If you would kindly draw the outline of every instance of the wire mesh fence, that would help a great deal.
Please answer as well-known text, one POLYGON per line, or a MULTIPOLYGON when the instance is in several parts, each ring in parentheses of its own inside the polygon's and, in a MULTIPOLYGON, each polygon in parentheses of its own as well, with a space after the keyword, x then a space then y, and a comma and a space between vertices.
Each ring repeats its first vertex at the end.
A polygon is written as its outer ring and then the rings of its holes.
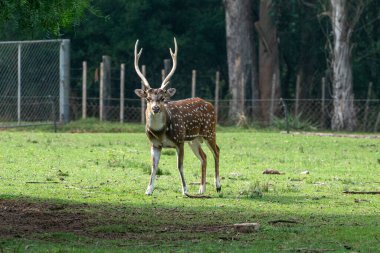
MULTIPOLYGON (((333 100, 331 99, 306 99, 248 100, 244 101, 246 110, 238 115, 242 119, 238 119, 239 124, 266 126, 274 126, 281 128, 313 130, 317 129, 326 130, 330 130, 333 108, 333 100), (274 109, 272 114, 264 109, 270 107, 267 105, 273 105, 274 109)), ((144 115, 140 99, 134 99, 135 96, 133 90, 140 87, 140 81, 135 73, 126 76, 125 85, 125 89, 126 99, 124 99, 124 116, 120 120, 120 99, 115 97, 120 93, 120 89, 119 68, 112 68, 111 90, 111 94, 114 98, 105 98, 104 102, 106 113, 106 119, 110 121, 135 122, 141 122, 144 115)), ((380 127, 380 100, 372 99, 354 100, 355 108, 355 112, 358 124, 357 131, 379 131, 380 127)), ((216 75, 208 73, 202 73, 196 77, 196 96, 202 97, 214 104, 215 102, 216 75)), ((92 95, 91 98, 87 98, 87 117, 94 117, 99 118, 100 105, 99 100, 99 82, 93 81, 97 78, 93 78, 90 82, 91 84, 87 92, 92 95)), ((174 78, 173 82, 177 86, 180 81, 185 83, 175 94, 176 99, 188 98, 192 92, 192 77, 191 73, 185 75, 180 73, 173 76, 174 78)), ((218 100, 218 124, 227 124, 236 123, 236 117, 230 113, 230 104, 231 100, 227 99, 218 100), (230 120, 235 117, 234 121, 230 120)), ((81 119, 81 114, 82 106, 80 97, 71 98, 71 110, 73 119, 81 119)), ((76 69, 76 87, 73 93, 81 94, 81 83, 82 79, 81 74, 82 69, 76 69)), ((160 83, 161 76, 156 73, 147 72, 148 80, 153 81, 152 83, 160 83)), ((230 97, 222 92, 227 92, 225 79, 220 81, 219 97, 230 97)), ((89 70, 89 73, 98 73, 97 68, 89 70)))
MULTIPOLYGON (((327 130, 331 129, 331 122, 333 106, 333 100, 307 99, 297 101, 294 99, 281 99, 273 101, 276 108, 273 115, 270 115, 269 120, 264 118, 261 114, 260 108, 260 104, 264 102, 270 102, 270 100, 255 100, 253 104, 251 100, 246 101, 247 106, 245 112, 237 117, 244 117, 239 121, 243 124, 260 126, 265 127, 270 126, 274 126, 281 129, 298 130, 327 130), (299 107, 296 109, 297 102, 299 107)), ((374 132, 380 131, 380 100, 356 100, 354 101, 359 131, 374 132)), ((143 114, 140 99, 125 99, 124 113, 124 117, 120 120, 120 99, 112 98, 105 109, 108 121, 137 122, 141 122, 143 114)), ((218 123, 222 125, 227 124, 231 124, 231 116, 229 112, 230 100, 219 100, 218 119, 218 123)), ((82 118, 82 99, 78 97, 70 99, 70 108, 73 121, 82 118)), ((99 98, 87 98, 87 113, 86 117, 91 117, 98 118, 100 109, 99 104, 99 98)), ((209 102, 214 103, 214 100, 208 100, 209 102)))
POLYGON ((59 118, 60 88, 62 69, 60 69, 62 57, 62 40, 52 40, 48 41, 29 41, 7 42, 0 42, 0 127, 8 127, 35 124, 51 124, 59 118))
MULTIPOLYGON (((51 40, 48 41, 0 42, 0 128, 36 124, 51 124, 58 120, 62 121, 63 115, 71 120, 77 120, 83 118, 82 83, 84 79, 81 75, 84 68, 71 69, 72 77, 69 77, 70 68, 68 58, 62 57, 70 51, 68 46, 64 51, 63 40, 51 40), (69 89, 71 85, 71 92, 69 97, 69 89)), ((236 123, 236 117, 239 125, 248 125, 273 126, 290 129, 331 129, 331 122, 333 107, 333 99, 304 99, 248 100, 244 101, 246 110, 238 115, 232 115, 230 108, 230 99, 218 100, 218 124, 225 124, 236 123), (273 111, 267 112, 268 104, 273 105, 273 111)), ((140 81, 136 74, 126 74, 124 108, 120 107, 120 68, 110 68, 109 89, 108 95, 100 102, 100 87, 99 66, 88 69, 89 77, 88 83, 86 103, 86 117, 99 118, 109 121, 134 122, 142 122, 144 115, 144 102, 135 98, 133 90, 140 87, 140 81), (100 114, 102 104, 104 108, 100 114)), ((355 114, 358 124, 357 131, 380 131, 380 100, 367 99, 365 100, 355 100, 355 114)), ((213 73, 199 71, 196 77, 196 95, 214 103, 217 79, 213 73)), ((179 99, 188 97, 193 91, 191 85, 193 76, 179 73, 173 77, 172 83, 180 86, 175 97, 179 99)), ((160 83, 162 77, 160 73, 151 73, 148 68, 147 77, 154 83, 160 83)), ((225 80, 220 80, 220 89, 219 96, 226 98, 229 94, 220 94, 228 91, 225 80)))

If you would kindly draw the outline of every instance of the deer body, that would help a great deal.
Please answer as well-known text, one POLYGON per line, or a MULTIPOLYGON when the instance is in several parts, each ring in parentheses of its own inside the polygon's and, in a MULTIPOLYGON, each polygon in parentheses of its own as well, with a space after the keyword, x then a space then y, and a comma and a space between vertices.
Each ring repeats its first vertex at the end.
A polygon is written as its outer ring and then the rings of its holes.
POLYGON ((192 98, 183 100, 164 103, 165 110, 160 114, 152 114, 148 109, 146 112, 146 126, 148 138, 153 142, 162 147, 174 147, 180 143, 187 141, 191 141, 197 138, 215 138, 215 115, 213 106, 209 103, 199 98, 192 98))
POLYGON ((173 88, 165 89, 169 79, 174 72, 176 65, 176 61, 177 45, 175 40, 175 54, 170 50, 173 60, 173 69, 163 82, 161 88, 155 89, 150 88, 149 84, 138 68, 138 60, 141 53, 137 54, 137 41, 135 47, 135 68, 143 83, 146 89, 136 89, 135 92, 139 97, 146 99, 147 103, 146 115, 146 132, 151 144, 151 151, 152 167, 150 180, 146 192, 147 196, 153 193, 155 179, 162 148, 175 148, 177 152, 177 165, 181 180, 183 194, 187 195, 187 186, 185 182, 183 171, 184 145, 187 142, 195 155, 201 162, 201 182, 199 192, 201 194, 205 193, 206 179, 206 171, 207 159, 206 155, 202 149, 201 145, 204 141, 210 149, 214 157, 215 163, 215 180, 216 190, 219 192, 221 188, 219 176, 219 148, 216 143, 216 120, 214 108, 211 104, 199 98, 193 98, 176 101, 168 101, 168 99, 174 95, 176 90, 173 88))

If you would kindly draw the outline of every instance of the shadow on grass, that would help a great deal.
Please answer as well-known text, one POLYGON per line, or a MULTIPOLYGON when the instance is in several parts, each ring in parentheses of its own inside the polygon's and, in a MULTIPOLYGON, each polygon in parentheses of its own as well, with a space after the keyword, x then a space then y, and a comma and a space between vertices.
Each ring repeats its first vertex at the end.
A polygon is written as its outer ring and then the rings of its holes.
MULTIPOLYGON (((157 204, 131 205, 89 204, 85 203, 65 202, 61 200, 32 199, 6 195, 0 195, 0 249, 13 249, 20 246, 25 247, 31 243, 43 248, 49 247, 58 248, 93 248, 95 244, 102 249, 143 249, 143 251, 151 251, 158 247, 186 247, 186 251, 192 251, 187 247, 192 247, 196 250, 208 248, 212 250, 232 250, 252 248, 262 252, 290 248, 295 249, 310 246, 313 241, 316 248, 329 242, 328 249, 341 250, 348 246, 354 249, 370 249, 378 239, 374 235, 375 228, 379 226, 379 215, 331 215, 327 217, 322 214, 303 215, 295 213, 279 214, 272 210, 256 212, 252 212, 255 208, 245 211, 238 207, 199 207, 195 208, 180 206, 176 207, 157 204), (234 230, 233 223, 258 222, 262 225, 259 232, 247 234, 238 233, 234 230), (361 236, 356 236, 354 240, 350 234, 344 235, 346 233, 352 233, 352 229, 362 232, 361 236), (364 236, 368 242, 366 245, 360 244, 364 236)), ((287 197, 286 203, 299 201, 301 199, 287 197)), ((278 197, 269 200, 282 202, 282 198, 278 197)), ((254 199, 258 204, 266 201, 262 199, 254 199)), ((192 200, 188 201, 209 201, 207 200, 192 200)))

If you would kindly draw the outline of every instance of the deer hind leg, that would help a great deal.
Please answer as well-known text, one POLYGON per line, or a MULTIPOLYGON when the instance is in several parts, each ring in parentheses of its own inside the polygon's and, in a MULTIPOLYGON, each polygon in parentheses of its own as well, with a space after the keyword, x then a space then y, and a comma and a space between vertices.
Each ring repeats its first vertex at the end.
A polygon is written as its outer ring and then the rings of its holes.
POLYGON ((177 165, 179 172, 181 180, 182 186, 182 191, 183 195, 186 195, 187 193, 187 188, 184 177, 183 171, 183 167, 184 151, 184 144, 182 143, 183 144, 179 144, 177 148, 177 165))
POLYGON ((200 160, 201 164, 201 183, 199 191, 199 194, 203 194, 205 192, 206 186, 206 173, 207 159, 206 155, 202 149, 200 141, 196 139, 190 142, 189 141, 189 145, 196 157, 200 160))
POLYGON ((219 156, 220 150, 217 144, 216 145, 216 141, 215 137, 211 137, 213 138, 206 139, 206 143, 209 148, 211 151, 214 157, 215 163, 215 181, 216 191, 219 192, 221 191, 221 187, 219 173, 219 156))
POLYGON ((159 148, 152 146, 151 149, 151 153, 152 165, 150 181, 145 194, 147 195, 151 195, 153 193, 154 187, 154 183, 158 166, 159 160, 160 160, 161 148, 159 148))

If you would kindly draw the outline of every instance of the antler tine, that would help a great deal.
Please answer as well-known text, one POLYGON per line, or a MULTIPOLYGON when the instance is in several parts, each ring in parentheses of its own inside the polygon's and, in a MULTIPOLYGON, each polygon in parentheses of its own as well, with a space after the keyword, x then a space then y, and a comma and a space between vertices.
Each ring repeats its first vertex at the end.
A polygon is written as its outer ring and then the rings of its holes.
POLYGON ((177 53, 178 49, 177 44, 175 37, 174 38, 175 52, 173 53, 171 48, 169 48, 169 49, 173 62, 172 70, 170 72, 166 77, 162 83, 161 88, 161 89, 165 89, 165 88, 169 83, 170 78, 171 78, 175 71, 177 64, 177 53))
POLYGON ((139 52, 140 53, 137 53, 138 49, 138 44, 139 40, 137 40, 135 45, 134 56, 135 54, 135 59, 134 63, 135 69, 138 75, 141 79, 143 84, 146 89, 150 89, 151 88, 147 80, 140 70, 138 64, 139 59, 141 55, 143 49, 141 48, 139 52))

